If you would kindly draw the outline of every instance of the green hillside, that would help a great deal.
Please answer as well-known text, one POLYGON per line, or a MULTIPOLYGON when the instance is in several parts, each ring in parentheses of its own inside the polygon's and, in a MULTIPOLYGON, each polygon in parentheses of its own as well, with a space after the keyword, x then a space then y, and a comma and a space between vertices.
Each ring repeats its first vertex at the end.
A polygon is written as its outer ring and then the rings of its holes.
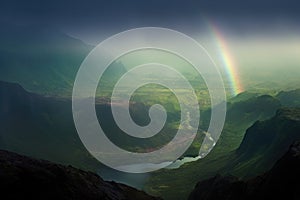
MULTIPOLYGON (((244 135, 249 127, 258 123, 258 120, 263 121, 281 112, 276 112, 281 106, 280 101, 275 97, 267 95, 261 95, 263 96, 252 97, 237 101, 233 99, 228 105, 227 116, 225 126, 221 136, 215 147, 210 154, 206 157, 197 161, 185 164, 178 169, 171 170, 165 169, 153 173, 146 184, 145 189, 150 193, 162 196, 166 199, 185 199, 198 181, 214 176, 218 173, 234 173, 244 177, 249 171, 253 172, 253 175, 267 169, 267 167, 260 170, 252 171, 253 165, 248 165, 248 160, 250 163, 251 156, 242 161, 237 158, 235 150, 239 148, 240 144, 244 141, 244 135), (241 161, 240 165, 244 165, 244 168, 239 168, 237 163, 241 161), (174 195, 173 190, 179 191, 174 195)), ((271 152, 276 148, 284 151, 287 149, 281 149, 278 143, 274 143, 274 148, 269 150, 271 152)), ((281 134, 283 140, 285 137, 284 132, 278 127, 276 127, 281 134)), ((264 150, 256 154, 264 158, 265 158, 264 150)), ((253 142, 252 147, 255 149, 259 143, 257 142, 253 142)), ((297 135, 291 135, 290 138, 295 139, 297 135)), ((290 144, 290 139, 283 144, 290 144)), ((273 164, 273 158, 268 164, 273 164)), ((252 141, 259 141, 258 137, 252 141)), ((269 154, 266 154, 266 159, 268 159, 269 154)), ((275 121, 271 121, 269 126, 275 121)))

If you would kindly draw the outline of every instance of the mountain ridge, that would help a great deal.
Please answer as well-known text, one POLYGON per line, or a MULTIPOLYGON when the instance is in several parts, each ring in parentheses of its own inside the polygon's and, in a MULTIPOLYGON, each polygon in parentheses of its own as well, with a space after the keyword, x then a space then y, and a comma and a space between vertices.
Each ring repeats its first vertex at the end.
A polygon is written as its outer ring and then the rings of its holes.
POLYGON ((130 200, 134 199, 141 200, 157 200, 161 199, 146 194, 146 193, 123 184, 105 181, 96 174, 78 169, 71 166, 66 166, 43 160, 34 159, 11 152, 0 150, 0 179, 1 197, 8 199, 44 199, 48 200, 57 199, 77 199, 94 200, 98 199, 113 200, 130 200))
MULTIPOLYGON (((256 111, 265 111, 270 114, 275 113, 269 117, 261 113, 253 112, 256 114, 249 118, 254 120, 252 125, 248 126, 242 136, 241 142, 235 147, 231 148, 231 151, 223 153, 226 143, 231 141, 238 136, 234 133, 229 135, 230 131, 222 133, 221 137, 226 137, 226 141, 220 138, 217 144, 210 154, 203 159, 190 163, 186 163, 178 169, 170 170, 161 170, 153 173, 146 184, 145 188, 147 192, 161 196, 166 199, 181 199, 186 197, 191 190, 190 187, 193 183, 195 184, 200 180, 206 179, 214 176, 217 174, 226 175, 230 174, 242 178, 249 178, 269 170, 273 165, 285 152, 292 141, 300 139, 299 131, 300 129, 300 121, 298 121, 299 112, 300 108, 275 108, 278 102, 277 98, 264 95, 260 100, 248 104, 247 101, 239 102, 231 107, 240 107, 242 111, 253 110, 247 106, 253 104, 256 111), (254 103, 261 100, 264 100, 262 109, 254 103), (172 195, 169 188, 174 189, 181 192, 176 195, 172 195), (263 140, 260 136, 267 138, 263 140), (247 146, 251 147, 249 149, 245 148, 247 146), (273 102, 271 105, 269 102, 273 102), (272 107, 277 109, 271 109, 272 107), (295 122, 293 119, 297 119, 295 122)), ((232 117, 230 113, 226 116, 236 121, 248 124, 250 123, 242 120, 248 119, 246 114, 247 112, 242 113, 245 115, 239 115, 237 111, 232 114, 232 117)), ((225 126, 224 131, 229 128, 225 126)), ((230 128, 237 125, 233 124, 230 128)))
POLYGON ((280 158, 270 170, 263 174, 244 181, 234 176, 228 176, 224 177, 220 175, 214 177, 200 182, 197 184, 188 199, 193 200, 199 199, 206 200, 215 200, 219 199, 236 200, 245 200, 256 199, 260 200, 267 199, 284 199, 295 200, 300 198, 300 185, 299 183, 300 173, 299 169, 300 165, 300 141, 296 141, 290 146, 288 151, 280 158))

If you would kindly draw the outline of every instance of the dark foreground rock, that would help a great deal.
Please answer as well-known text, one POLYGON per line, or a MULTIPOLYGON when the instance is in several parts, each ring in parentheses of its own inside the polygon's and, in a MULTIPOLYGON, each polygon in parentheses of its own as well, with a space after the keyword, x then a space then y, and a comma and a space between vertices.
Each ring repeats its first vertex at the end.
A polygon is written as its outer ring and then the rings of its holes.
POLYGON ((243 181, 239 180, 235 177, 222 177, 218 175, 213 178, 198 183, 193 191, 190 195, 189 200, 217 200, 221 199, 232 200, 250 200, 254 199, 258 200, 267 199, 275 199, 296 200, 300 200, 300 140, 292 145, 291 146, 288 151, 274 166, 271 170, 264 174, 256 177, 247 181, 243 181))
POLYGON ((5 151, 0 151, 0 183, 1 199, 41 199, 46 200, 50 199, 79 200, 128 200, 156 200, 157 198, 150 196, 143 192, 122 184, 104 181, 101 177, 93 173, 80 170, 70 166, 65 166, 42 160, 38 160, 5 151))

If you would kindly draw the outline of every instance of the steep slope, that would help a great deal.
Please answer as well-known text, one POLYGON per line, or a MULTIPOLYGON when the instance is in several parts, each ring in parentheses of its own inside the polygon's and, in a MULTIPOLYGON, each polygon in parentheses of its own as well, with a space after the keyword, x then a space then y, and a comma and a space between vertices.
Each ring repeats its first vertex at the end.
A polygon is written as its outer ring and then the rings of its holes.
POLYGON ((262 173, 267 170, 273 165, 275 161, 279 159, 288 148, 289 144, 290 144, 295 140, 300 140, 300 108, 283 108, 278 110, 275 116, 269 120, 257 122, 251 127, 247 131, 243 140, 240 146, 236 151, 234 156, 235 158, 233 162, 229 166, 234 174, 245 177, 250 177, 259 173, 262 173))
MULTIPOLYGON (((300 140, 300 108, 282 108, 277 111, 275 116, 270 119, 263 121, 258 121, 246 131, 246 133, 242 142, 237 150, 222 155, 222 154, 217 155, 213 152, 204 159, 192 163, 188 163, 176 170, 164 170, 160 172, 154 173, 154 176, 150 178, 150 184, 154 187, 146 189, 149 193, 156 194, 155 191, 162 191, 160 194, 166 199, 176 199, 174 195, 171 194, 171 188, 175 186, 176 190, 187 191, 190 185, 195 183, 195 179, 201 180, 205 180, 206 178, 213 177, 217 174, 227 175, 230 174, 240 178, 249 178, 265 172, 271 168, 274 164, 288 149, 290 144, 296 140, 300 140)), ((222 186, 222 185, 234 182, 234 183, 239 182, 237 178, 229 177, 222 179, 218 183, 219 177, 216 177, 217 183, 222 186)), ((243 186, 234 184, 230 185, 229 189, 233 187, 237 191, 242 191, 243 186)), ((183 191, 177 199, 183 199, 187 197, 183 191)), ((215 180, 211 179, 204 184, 213 184, 215 180)), ((210 186, 203 186, 203 188, 209 188, 210 186)), ((228 188, 224 186, 225 193, 228 188)), ((235 193, 234 195, 239 195, 239 193, 235 193)))
POLYGON ((198 199, 205 200, 215 200, 219 199, 238 200, 259 199, 257 200, 270 199, 280 199, 295 200, 300 199, 300 185, 299 181, 300 175, 300 142, 299 141, 291 145, 287 153, 273 166, 271 170, 264 174, 246 181, 242 181, 235 177, 222 177, 219 175, 213 178, 199 182, 189 197, 189 200, 194 200, 198 199))
POLYGON ((216 146, 215 151, 220 147, 220 152, 228 152, 234 150, 238 147, 242 140, 244 136, 246 129, 251 126, 255 121, 260 120, 265 120, 275 115, 277 109, 281 108, 281 103, 275 98, 269 95, 262 95, 234 103, 229 103, 226 115, 226 119, 224 127, 224 131, 222 133, 221 137, 218 142, 218 146, 216 146))
MULTIPOLYGON (((236 101, 238 102, 229 103, 227 113, 225 125, 223 131, 219 140, 211 153, 204 158, 194 162, 187 163, 178 169, 172 170, 162 170, 152 173, 145 187, 145 190, 152 194, 158 195, 166 199, 176 199, 180 200, 186 198, 196 183, 201 179, 208 178, 224 170, 225 166, 231 162, 232 157, 231 155, 233 151, 237 149, 242 141, 247 128, 258 120, 264 120, 273 116, 281 105, 278 99, 268 95, 261 95, 263 96, 251 97, 248 99, 236 101), (173 190, 177 191, 176 194, 172 193, 173 190)), ((203 120, 201 128, 205 128, 209 122, 205 120, 209 119, 209 112, 206 112, 201 115, 202 120, 203 120)))
POLYGON ((139 200, 151 200, 160 199, 148 195, 145 193, 125 185, 113 182, 106 182, 97 175, 91 172, 82 171, 71 166, 65 166, 42 160, 38 160, 5 151, 0 150, 0 177, 1 199, 44 199, 48 200, 59 199, 71 200, 78 199, 92 200, 96 199, 115 200, 130 200, 134 199, 139 200))

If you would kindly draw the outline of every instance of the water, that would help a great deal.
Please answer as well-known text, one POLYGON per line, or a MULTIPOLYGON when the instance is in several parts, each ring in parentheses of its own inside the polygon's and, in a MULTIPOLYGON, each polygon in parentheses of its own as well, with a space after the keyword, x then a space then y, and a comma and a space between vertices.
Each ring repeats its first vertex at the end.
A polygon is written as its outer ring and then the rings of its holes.
MULTIPOLYGON (((115 170, 108 168, 107 169, 103 169, 97 173, 106 180, 120 182, 139 189, 142 189, 145 182, 149 176, 149 174, 147 173, 140 173, 142 174, 134 173, 126 173, 115 170)), ((170 161, 157 164, 151 163, 142 163, 122 166, 118 168, 125 170, 130 168, 131 169, 135 169, 133 170, 138 171, 146 169, 155 169, 158 167, 162 167, 167 165, 166 169, 176 169, 183 165, 183 164, 196 161, 202 157, 200 156, 196 156, 198 157, 184 157, 183 159, 179 159, 173 162, 170 161)))
POLYGON ((121 166, 120 165, 119 169, 126 170, 130 169, 136 171, 144 170, 148 170, 160 168, 164 166, 167 166, 166 169, 176 169, 183 165, 183 164, 196 161, 200 159, 201 157, 202 156, 198 156, 196 157, 184 157, 183 159, 179 159, 173 162, 169 161, 157 164, 151 163, 142 163, 129 165, 121 166))
POLYGON ((176 169, 183 165, 183 164, 196 161, 200 159, 201 157, 202 156, 199 156, 195 157, 184 157, 183 159, 179 159, 174 162, 165 168, 170 169, 176 169))
POLYGON ((157 164, 151 163, 143 163, 128 165, 117 167, 121 170, 124 170, 125 171, 129 169, 135 171, 148 171, 150 170, 164 167, 164 166, 172 164, 172 162, 164 162, 162 163, 157 164))

